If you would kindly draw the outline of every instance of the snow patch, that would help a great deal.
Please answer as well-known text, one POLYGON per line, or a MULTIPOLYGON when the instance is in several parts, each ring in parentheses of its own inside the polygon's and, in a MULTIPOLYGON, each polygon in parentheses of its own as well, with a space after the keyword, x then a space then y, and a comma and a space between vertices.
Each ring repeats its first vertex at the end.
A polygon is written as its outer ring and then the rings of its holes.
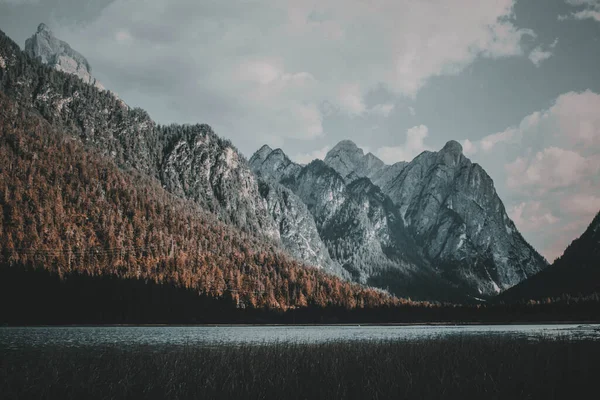
POLYGON ((466 239, 467 238, 466 233, 462 233, 459 237, 459 242, 456 248, 456 250, 460 249, 463 246, 464 242, 466 239))
POLYGON ((500 293, 501 291, 501 290, 496 283, 492 280, 491 283, 493 289, 496 293, 500 293))

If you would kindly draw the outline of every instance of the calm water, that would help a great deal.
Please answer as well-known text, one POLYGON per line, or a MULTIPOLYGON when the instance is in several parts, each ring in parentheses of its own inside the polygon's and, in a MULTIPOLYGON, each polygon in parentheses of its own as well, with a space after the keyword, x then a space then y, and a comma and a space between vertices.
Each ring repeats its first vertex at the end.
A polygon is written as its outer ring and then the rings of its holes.
POLYGON ((559 338, 566 337, 572 340, 587 338, 600 339, 600 325, 508 325, 434 326, 272 326, 265 327, 247 326, 197 326, 175 327, 168 326, 148 327, 0 327, 0 349, 18 349, 54 345, 76 347, 113 345, 120 346, 127 346, 139 344, 150 345, 216 345, 226 343, 318 342, 341 340, 351 341, 393 339, 398 340, 432 339, 454 335, 466 335, 470 336, 493 335, 534 338, 541 337, 559 338))

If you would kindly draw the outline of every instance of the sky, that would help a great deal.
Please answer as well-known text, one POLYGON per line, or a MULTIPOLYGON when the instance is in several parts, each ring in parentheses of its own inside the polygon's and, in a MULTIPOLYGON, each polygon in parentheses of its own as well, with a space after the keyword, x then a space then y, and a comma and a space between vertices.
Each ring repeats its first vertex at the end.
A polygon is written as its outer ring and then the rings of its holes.
POLYGON ((305 163, 321 157, 340 140, 350 139, 388 163, 410 160, 424 150, 438 150, 451 138, 461 143, 468 158, 482 165, 492 178, 509 214, 525 238, 551 262, 586 228, 600 208, 600 0, 83 0, 0 0, 0 28, 22 46, 41 21, 91 62, 93 76, 131 105, 146 109, 158 123, 209 123, 220 136, 229 138, 247 158, 263 144, 282 148, 294 161, 305 163))

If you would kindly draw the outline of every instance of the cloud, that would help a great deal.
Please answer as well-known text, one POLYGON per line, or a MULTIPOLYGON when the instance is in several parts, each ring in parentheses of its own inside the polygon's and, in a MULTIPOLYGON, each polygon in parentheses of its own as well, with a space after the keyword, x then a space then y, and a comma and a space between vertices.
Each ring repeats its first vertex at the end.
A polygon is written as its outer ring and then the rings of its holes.
POLYGON ((366 106, 358 84, 345 84, 340 87, 338 94, 338 103, 342 110, 346 112, 351 115, 359 115, 363 114, 366 110, 366 106))
POLYGON ((36 4, 40 3, 40 0, 0 0, 0 5, 4 4, 11 5, 25 5, 36 4))
POLYGON ((433 0, 418 2, 411 0, 335 0, 324 2, 313 0, 291 0, 284 2, 272 0, 232 0, 227 2, 179 0, 115 0, 101 10, 97 18, 84 24, 56 24, 55 34, 86 55, 99 78, 107 88, 118 93, 130 105, 143 107, 159 122, 205 122, 214 126, 216 132, 232 139, 245 154, 251 154, 265 139, 277 136, 283 142, 299 139, 312 140, 324 134, 323 124, 327 118, 361 117, 366 119, 392 116, 395 101, 388 98, 372 103, 366 101, 366 96, 381 87, 393 98, 400 96, 415 96, 432 77, 457 74, 478 58, 495 58, 522 55, 521 38, 533 32, 515 27, 513 12, 514 0, 433 0))
POLYGON ((600 195, 596 194, 584 193, 574 193, 569 196, 561 199, 561 206, 570 213, 575 214, 588 215, 592 215, 600 211, 600 195))
POLYGON ((318 149, 308 153, 299 153, 291 158, 296 162, 302 164, 307 164, 316 159, 324 159, 327 153, 332 147, 328 145, 320 149, 318 149))
POLYGON ((600 209, 600 112, 600 94, 588 90, 581 92, 571 92, 560 95, 548 109, 535 112, 525 117, 518 125, 476 141, 462 140, 464 151, 485 166, 504 166, 504 171, 497 169, 500 180, 496 179, 499 184, 498 191, 504 193, 503 197, 518 228, 529 234, 529 238, 543 253, 550 260, 559 255, 570 242, 581 233, 600 209))
POLYGON ((393 103, 385 103, 383 104, 378 104, 369 109, 369 114, 378 116, 387 117, 388 117, 393 110, 394 110, 395 106, 393 103))
POLYGON ((412 107, 408 107, 409 112, 411 116, 415 116, 416 114, 416 112, 414 108, 412 107))
POLYGON ((123 29, 116 32, 115 37, 115 38, 119 43, 123 44, 127 44, 131 43, 133 39, 131 35, 128 31, 123 29))
POLYGON ((523 202, 512 207, 508 211, 509 216, 522 232, 534 232, 543 227, 557 223, 560 220, 552 214, 548 209, 543 206, 541 202, 537 201, 530 201, 528 202, 523 202))
POLYGON ((550 147, 536 153, 533 158, 519 157, 513 162, 505 166, 508 174, 507 183, 508 187, 512 189, 524 190, 529 193, 533 189, 542 196, 554 189, 561 188, 568 188, 580 184, 590 178, 596 176, 600 171, 600 157, 584 157, 573 151, 554 147, 550 147))
POLYGON ((571 6, 576 7, 583 8, 578 11, 572 12, 567 15, 560 15, 558 18, 559 20, 574 19, 578 20, 593 19, 600 22, 600 0, 566 0, 566 3, 571 6))
POLYGON ((544 61, 552 57, 554 53, 550 50, 555 48, 558 43, 558 39, 554 39, 556 40, 551 44, 549 46, 546 50, 540 45, 533 49, 529 54, 529 58, 536 67, 539 67, 542 63, 544 61))
POLYGON ((422 152, 431 149, 423 143, 428 134, 428 128, 422 124, 411 128, 407 130, 405 143, 401 146, 391 147, 385 146, 379 148, 376 152, 378 157, 386 163, 391 164, 401 161, 411 161, 416 156, 422 152))
POLYGON ((477 151, 476 145, 468 139, 466 139, 462 141, 463 153, 468 156, 475 154, 477 151))

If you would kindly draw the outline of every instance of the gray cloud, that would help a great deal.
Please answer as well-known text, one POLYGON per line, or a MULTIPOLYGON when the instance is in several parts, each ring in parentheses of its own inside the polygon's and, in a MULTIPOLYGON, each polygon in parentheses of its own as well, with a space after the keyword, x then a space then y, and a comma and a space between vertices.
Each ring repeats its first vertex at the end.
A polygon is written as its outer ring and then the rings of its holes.
POLYGON ((496 178, 503 177, 498 188, 503 192, 511 216, 520 230, 530 237, 541 252, 550 260, 558 257, 574 237, 580 235, 600 209, 600 101, 600 94, 589 91, 565 93, 557 98, 550 108, 533 113, 524 118, 519 125, 485 137, 473 143, 469 141, 467 147, 471 157, 486 166, 490 165, 496 173, 496 178), (504 166, 504 174, 499 170, 498 166, 504 166))

